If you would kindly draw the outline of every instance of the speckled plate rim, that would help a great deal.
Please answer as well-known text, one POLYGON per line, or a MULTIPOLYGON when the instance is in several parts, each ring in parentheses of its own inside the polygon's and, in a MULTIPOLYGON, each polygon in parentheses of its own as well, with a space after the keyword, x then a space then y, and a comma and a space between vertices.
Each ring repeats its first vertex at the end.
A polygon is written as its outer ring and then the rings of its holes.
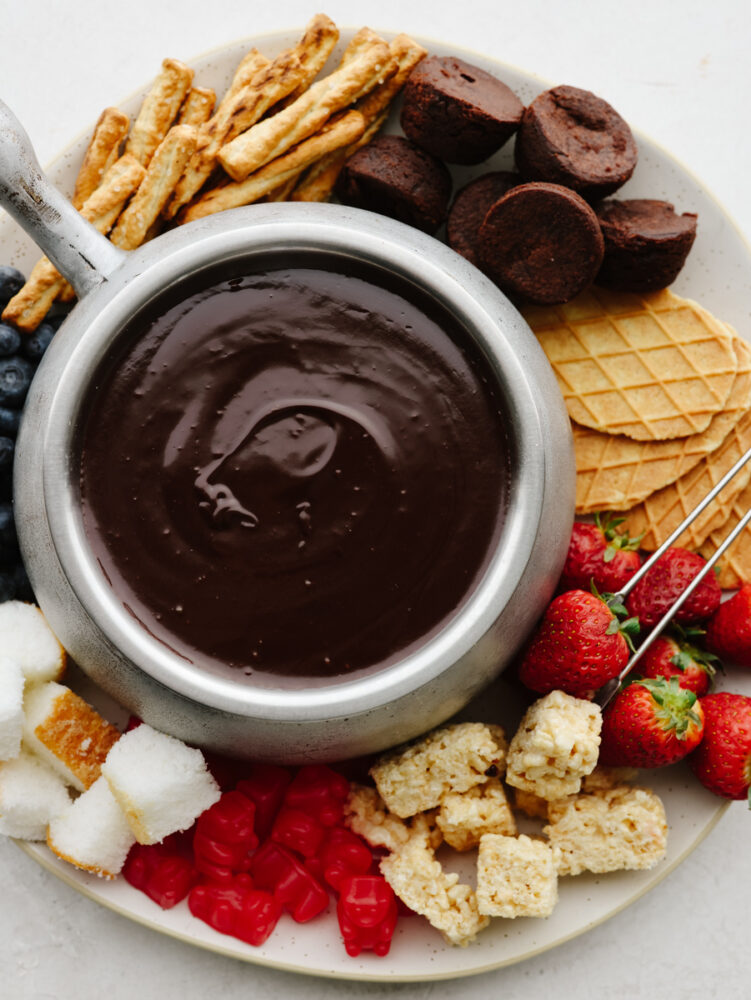
MULTIPOLYGON (((709 834, 730 804, 710 797, 702 789, 686 784, 681 794, 688 794, 702 815, 693 834, 685 837, 682 847, 650 872, 618 873, 604 877, 606 883, 629 886, 612 905, 593 918, 581 920, 551 940, 518 948, 509 954, 488 960, 488 950, 492 954, 492 932, 485 931, 477 944, 464 951, 443 946, 431 950, 457 956, 456 965, 439 970, 399 971, 390 960, 367 956, 348 960, 341 968, 323 967, 315 968, 299 959, 278 958, 205 928, 203 936, 180 930, 167 922, 173 911, 157 911, 154 918, 139 912, 135 905, 115 899, 111 887, 118 885, 140 902, 146 899, 119 880, 113 884, 91 877, 60 862, 42 845, 17 842, 19 847, 40 865, 82 895, 139 924, 184 943, 255 964, 291 972, 348 980, 404 982, 443 980, 488 972, 531 958, 587 932, 637 901, 673 871, 709 834), (460 956, 478 954, 470 964, 459 961, 460 956)), ((688 189, 699 193, 710 205, 721 226, 730 227, 743 259, 734 261, 744 272, 751 292, 751 251, 742 233, 714 195, 710 193, 693 173, 656 142, 635 131, 639 147, 667 162, 688 189)), ((256 35, 218 46, 190 60, 198 75, 215 59, 226 63, 225 72, 232 72, 231 55, 255 45, 270 54, 299 37, 299 27, 256 35)), ((490 70, 513 86, 512 78, 522 78, 532 94, 552 85, 541 77, 468 49, 419 36, 414 37, 436 54, 453 54, 490 70)), ((51 171, 59 170, 88 137, 89 130, 80 133, 48 164, 51 171)), ((413 925, 406 930, 410 939, 436 934, 422 922, 419 929, 413 925)), ((136 90, 118 104, 125 110, 136 103, 146 88, 136 90)), ((688 268, 673 288, 685 295, 691 282, 688 268)), ((0 247, 5 232, 14 228, 10 220, 0 212, 0 247)), ((601 882, 599 877, 579 876, 575 881, 576 888, 601 882)), ((570 882, 564 887, 563 896, 579 894, 570 882)), ((701 301, 715 309, 723 303, 710 297, 701 301)), ((548 921, 515 921, 515 925, 542 925, 548 921)), ((346 41, 356 28, 341 28, 342 39, 346 41)), ((737 313, 723 316, 736 325, 742 321, 737 313)), ((459 170, 457 186, 470 176, 467 171, 459 170)), ((658 775, 655 783, 659 792, 666 775, 658 775)), ((689 822, 678 815, 679 831, 689 822)), ((627 185, 630 194, 641 194, 632 190, 634 179, 627 185)), ((666 197, 656 191, 649 190, 652 197, 666 197)), ((692 205, 679 205, 679 210, 691 210, 692 205)), ((505 164, 493 162, 492 168, 501 169, 505 164)), ((387 38, 395 33, 382 31, 387 38)))

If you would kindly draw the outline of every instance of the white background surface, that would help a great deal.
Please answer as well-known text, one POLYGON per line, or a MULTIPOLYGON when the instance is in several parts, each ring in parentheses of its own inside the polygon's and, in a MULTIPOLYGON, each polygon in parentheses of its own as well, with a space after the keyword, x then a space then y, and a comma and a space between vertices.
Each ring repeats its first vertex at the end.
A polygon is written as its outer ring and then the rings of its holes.
MULTIPOLYGON (((550 80, 588 88, 610 101, 627 120, 680 158, 724 205, 751 240, 751 133, 749 129, 751 10, 748 0, 634 0, 629 4, 607 0, 462 0, 451 4, 430 0, 333 1, 320 8, 294 0, 271 3, 193 0, 167 4, 152 0, 55 2, 50 0, 15 0, 2 5, 0 93, 24 123, 44 163, 97 118, 103 105, 115 103, 153 77, 167 54, 184 60, 239 37, 302 25, 321 8, 340 24, 408 31, 481 51, 550 80)), ((10 843, 0 840, 0 996, 8 1000, 80 998, 269 998, 450 998, 595 998, 740 998, 750 996, 751 813, 735 803, 697 851, 652 893, 604 925, 540 957, 497 972, 462 981, 404 985, 330 982, 265 970, 199 951, 155 934, 95 905, 49 875, 10 843)))

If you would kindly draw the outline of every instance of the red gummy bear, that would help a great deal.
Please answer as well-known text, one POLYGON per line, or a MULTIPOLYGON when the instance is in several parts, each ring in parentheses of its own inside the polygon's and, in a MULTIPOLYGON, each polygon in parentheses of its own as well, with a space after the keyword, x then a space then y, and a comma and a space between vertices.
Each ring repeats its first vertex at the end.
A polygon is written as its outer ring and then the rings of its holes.
POLYGON ((253 887, 252 879, 246 874, 239 874, 223 885, 207 884, 198 885, 190 892, 188 903, 191 913, 222 933, 236 937, 254 946, 259 946, 265 942, 275 927, 281 914, 281 905, 271 894, 253 887))
POLYGON ((254 832, 255 804, 238 791, 230 791, 222 794, 221 798, 197 818, 193 841, 193 846, 196 868, 216 881, 227 882, 235 872, 247 871, 250 866, 248 853, 258 845, 258 838, 254 832))
POLYGON ((337 909, 337 914, 346 952, 354 958, 363 950, 373 950, 376 955, 384 956, 388 953, 397 920, 397 907, 395 894, 382 875, 369 876, 351 876, 343 881, 337 909))
POLYGON ((328 893, 320 883, 288 849, 270 840, 265 842, 253 856, 251 860, 251 872, 258 886, 272 892, 281 905, 289 911, 295 921, 302 923, 312 919, 324 910, 328 904, 328 893))
POLYGON ((285 806, 281 808, 276 817, 271 834, 271 839, 292 850, 296 851, 306 858, 310 858, 317 854, 326 833, 326 828, 314 817, 305 812, 285 806))
POLYGON ((324 765, 308 765, 300 768, 288 789, 285 798, 285 804, 292 808, 298 809, 315 817, 323 826, 333 826, 341 820, 343 813, 343 805, 349 794, 350 784, 344 776, 324 765))
POLYGON ((335 892, 340 892, 342 884, 350 876, 367 874, 371 871, 373 856, 371 849, 358 835, 343 827, 334 827, 329 829, 316 859, 319 863, 322 876, 335 892))
POLYGON ((238 782, 235 790, 244 795, 254 803, 256 808, 255 823, 255 831, 262 841, 269 835, 276 815, 284 799, 285 793, 291 781, 291 775, 285 768, 268 764, 255 764, 251 767, 249 777, 238 782))
POLYGON ((172 908, 185 897, 198 880, 199 874, 174 834, 160 843, 149 845, 134 844, 129 853, 123 868, 123 875, 131 885, 143 892, 164 909, 172 908))

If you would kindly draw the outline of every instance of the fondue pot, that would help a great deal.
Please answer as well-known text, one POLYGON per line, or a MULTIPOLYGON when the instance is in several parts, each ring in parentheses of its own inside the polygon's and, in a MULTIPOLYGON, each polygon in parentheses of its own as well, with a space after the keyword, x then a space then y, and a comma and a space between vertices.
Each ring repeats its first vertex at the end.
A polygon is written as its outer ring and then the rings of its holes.
MULTIPOLYGON (((438 725, 458 711, 509 663, 551 598, 566 552, 573 518, 575 473, 569 421, 552 370, 526 323, 502 293, 478 270, 440 242, 396 221, 358 210, 329 204, 265 204, 225 212, 169 231, 134 252, 122 253, 97 233, 43 177, 23 132, 6 107, 0 103, 0 201, 73 285, 80 299, 51 343, 28 395, 16 452, 14 497, 20 546, 39 605, 71 657, 102 689, 148 723, 187 742, 236 756, 292 763, 333 760, 382 750, 438 725), (445 625, 393 664, 357 676, 295 686, 254 685, 252 678, 213 672, 175 652, 131 615, 96 559, 85 532, 80 501, 80 443, 82 422, 105 360, 122 347, 122 337, 134 315, 175 292, 187 280, 211 273, 254 273, 287 260, 335 267, 342 273, 391 275, 461 327, 483 359, 504 412, 510 469, 502 528, 479 581, 445 625)), ((119 442, 111 441, 114 461, 119 442)))

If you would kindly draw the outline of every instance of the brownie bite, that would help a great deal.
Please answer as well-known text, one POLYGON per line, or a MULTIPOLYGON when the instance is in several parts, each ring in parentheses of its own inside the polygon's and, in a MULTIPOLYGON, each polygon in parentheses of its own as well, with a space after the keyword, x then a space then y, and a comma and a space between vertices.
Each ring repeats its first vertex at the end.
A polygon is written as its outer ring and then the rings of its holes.
POLYGON ((448 170, 440 160, 403 137, 383 134, 356 152, 347 162, 340 174, 335 189, 338 198, 345 204, 373 211, 409 224, 430 234, 434 233, 445 219, 452 183, 448 170))
POLYGON ((697 216, 691 213, 677 214, 672 205, 659 199, 606 200, 597 209, 605 246, 604 260, 595 280, 598 285, 615 290, 634 292, 649 292, 665 288, 674 281, 684 264, 696 236, 697 216))
POLYGON ((406 135, 424 149, 447 162, 461 164, 477 164, 497 151, 518 128, 524 108, 514 93, 502 82, 490 74, 455 57, 429 57, 420 62, 410 76, 404 89, 401 124, 406 135))
POLYGON ((482 267, 477 247, 479 230, 489 209, 514 186, 522 183, 520 175, 505 171, 496 171, 485 174, 471 181, 458 192, 449 211, 447 222, 447 240, 450 246, 477 267, 482 267))
POLYGON ((596 214, 583 198, 568 188, 553 184, 534 182, 513 188, 490 208, 480 228, 478 245, 483 269, 504 291, 516 299, 537 304, 557 304, 569 301, 593 281, 603 259, 603 238, 596 214))
POLYGON ((515 151, 517 167, 525 180, 550 182, 570 187, 589 201, 594 201, 610 195, 629 179, 637 163, 637 147, 628 124, 607 102, 588 91, 569 86, 560 86, 542 93, 526 108, 517 137, 515 151))

